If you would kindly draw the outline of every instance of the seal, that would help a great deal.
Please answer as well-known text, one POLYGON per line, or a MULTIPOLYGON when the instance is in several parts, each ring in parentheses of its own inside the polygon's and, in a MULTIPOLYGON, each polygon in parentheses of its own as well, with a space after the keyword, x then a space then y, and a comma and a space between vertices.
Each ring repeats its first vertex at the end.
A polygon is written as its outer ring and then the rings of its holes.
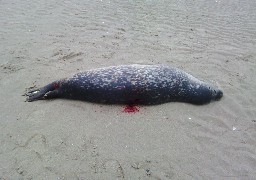
POLYGON ((55 81, 39 89, 29 91, 26 95, 28 96, 27 101, 31 102, 37 100, 56 98, 63 98, 79 100, 83 100, 91 102, 113 104, 142 104, 147 105, 160 104, 170 102, 185 102, 195 104, 205 104, 210 102, 213 100, 220 100, 224 93, 216 87, 199 80, 191 75, 177 68, 165 65, 142 65, 134 64, 132 65, 125 65, 94 69, 77 74, 72 77, 55 81))

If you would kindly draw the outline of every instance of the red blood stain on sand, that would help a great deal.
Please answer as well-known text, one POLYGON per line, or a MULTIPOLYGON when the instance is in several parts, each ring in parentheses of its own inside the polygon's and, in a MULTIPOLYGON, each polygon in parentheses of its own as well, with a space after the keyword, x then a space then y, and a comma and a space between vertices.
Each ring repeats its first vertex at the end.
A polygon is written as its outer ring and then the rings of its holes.
POLYGON ((137 106, 132 105, 128 105, 124 108, 123 112, 128 113, 134 113, 139 112, 139 107, 137 106))

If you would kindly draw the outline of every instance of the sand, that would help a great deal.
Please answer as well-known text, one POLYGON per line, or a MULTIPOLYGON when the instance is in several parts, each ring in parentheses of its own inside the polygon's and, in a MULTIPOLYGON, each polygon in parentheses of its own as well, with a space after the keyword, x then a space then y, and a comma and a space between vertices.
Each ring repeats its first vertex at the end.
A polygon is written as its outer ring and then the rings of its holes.
POLYGON ((256 80, 256 1, 223 0, 175 1, 154 0, 138 1, 103 0, 91 1, 56 1, 52 0, 38 1, 14 1, 1 1, 0 10, 0 167, 0 179, 254 179, 256 175, 256 80), (35 86, 40 87, 52 81, 89 69, 108 66, 134 63, 141 64, 167 64, 178 67, 200 79, 220 87, 224 93, 224 97, 219 101, 202 106, 198 106, 182 103, 170 103, 154 106, 139 106, 139 111, 135 113, 124 113, 124 106, 116 105, 103 105, 77 101, 60 99, 47 101, 25 102, 24 92, 29 88, 35 86))

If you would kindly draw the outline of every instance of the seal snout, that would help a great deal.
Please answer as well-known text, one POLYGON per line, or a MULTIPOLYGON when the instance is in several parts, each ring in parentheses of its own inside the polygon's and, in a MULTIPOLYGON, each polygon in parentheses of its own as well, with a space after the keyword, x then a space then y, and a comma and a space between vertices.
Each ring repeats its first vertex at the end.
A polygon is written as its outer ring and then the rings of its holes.
POLYGON ((223 94, 224 93, 220 90, 214 90, 214 97, 213 95, 214 100, 220 100, 222 98, 223 94))

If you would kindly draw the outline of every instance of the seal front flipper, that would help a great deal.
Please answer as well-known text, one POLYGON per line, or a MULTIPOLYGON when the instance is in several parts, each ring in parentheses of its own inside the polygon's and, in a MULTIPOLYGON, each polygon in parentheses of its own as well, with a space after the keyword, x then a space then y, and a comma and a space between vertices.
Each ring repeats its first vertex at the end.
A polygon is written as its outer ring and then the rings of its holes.
POLYGON ((54 82, 49 84, 39 89, 34 90, 30 91, 27 94, 26 92, 26 96, 28 96, 27 101, 30 102, 38 100, 54 98, 58 96, 58 90, 57 90, 59 87, 59 82, 57 81, 54 82))

